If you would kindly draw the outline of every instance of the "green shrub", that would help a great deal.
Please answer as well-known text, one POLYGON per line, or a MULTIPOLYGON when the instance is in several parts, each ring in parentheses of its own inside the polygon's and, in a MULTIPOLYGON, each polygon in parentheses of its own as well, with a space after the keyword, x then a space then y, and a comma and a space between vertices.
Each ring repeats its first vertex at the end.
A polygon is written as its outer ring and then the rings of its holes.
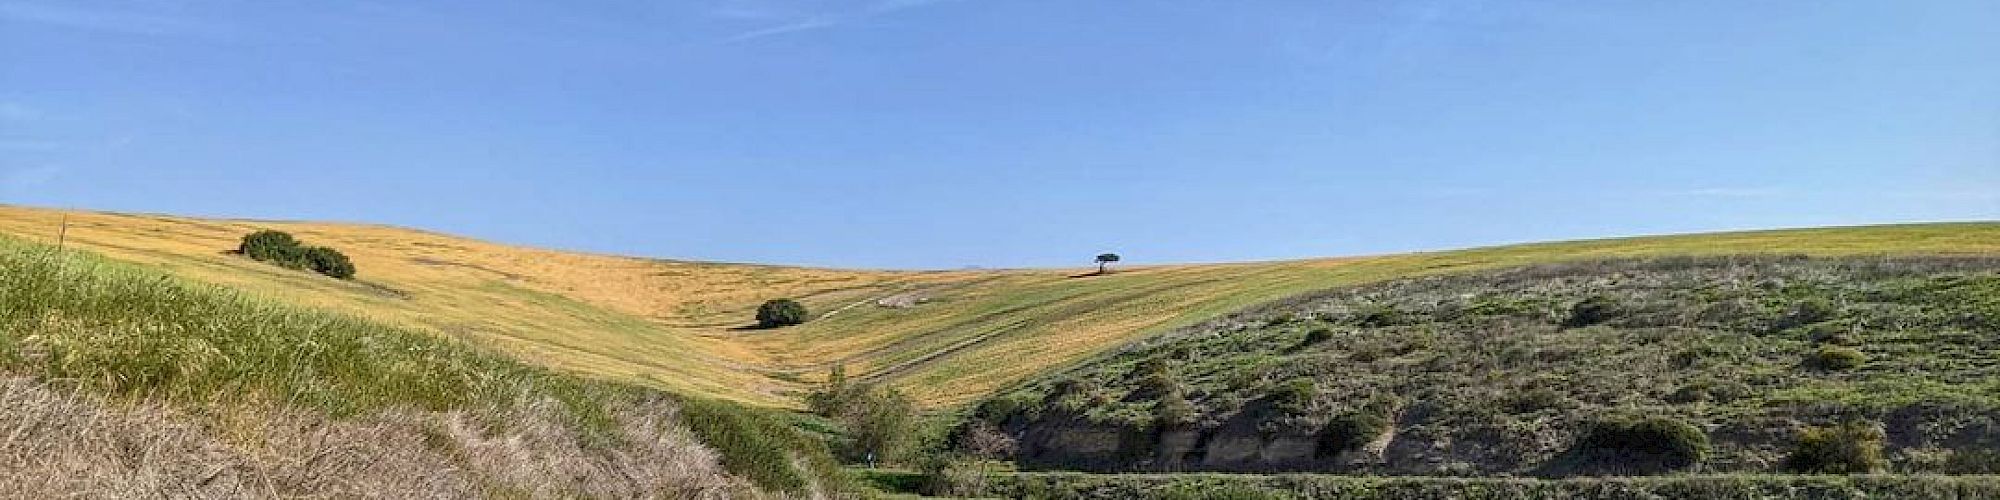
POLYGON ((924 492, 928 495, 940 497, 971 497, 981 495, 987 488, 986 473, 975 460, 954 454, 934 454, 924 460, 921 468, 924 478, 924 492))
POLYGON ((1323 458, 1335 456, 1339 453, 1359 449, 1383 435, 1392 424, 1388 415, 1373 409, 1361 409, 1341 414, 1329 420, 1319 433, 1314 455, 1323 458))
POLYGON ((350 279, 356 274, 356 268, 348 257, 334 249, 326 247, 308 247, 303 245, 290 234, 272 230, 261 230, 245 236, 239 244, 238 252, 252 259, 294 269, 306 269, 338 279, 350 279))
POLYGON ((1579 440, 1579 449, 1594 458, 1629 463, 1656 464, 1671 469, 1677 469, 1695 465, 1705 458, 1709 450, 1709 439, 1702 430, 1690 424, 1664 417, 1646 417, 1642 418, 1614 418, 1602 420, 1594 424, 1579 440))
POLYGON ((340 279, 350 279, 356 274, 356 268, 349 258, 337 250, 327 247, 309 247, 302 250, 301 257, 308 268, 321 274, 340 279))
POLYGON ((1867 356, 1860 351, 1849 347, 1831 346, 1823 346, 1808 354, 1804 364, 1810 367, 1823 370, 1850 370, 1862 366, 1867 360, 1867 356))
POLYGON ((1609 297, 1600 295, 1587 298, 1573 305, 1569 316, 1563 323, 1564 327, 1576 328, 1603 323, 1623 314, 1622 308, 1618 302, 1609 297))
POLYGON ((290 233, 272 230, 259 230, 243 237, 239 245, 238 253, 255 260, 289 265, 298 262, 301 245, 290 233))
POLYGON ((797 325, 807 322, 809 313, 805 306, 793 299, 774 299, 761 304, 756 313, 757 325, 762 328, 770 328, 797 325))
POLYGON ((896 389, 849 382, 842 367, 836 366, 829 375, 827 385, 807 395, 805 399, 810 410, 839 424, 844 435, 838 442, 838 451, 841 456, 851 461, 892 462, 900 461, 914 442, 915 405, 896 389))
POLYGON ((1311 407, 1317 395, 1316 382, 1310 378, 1302 377, 1287 381, 1276 388, 1271 395, 1271 399, 1277 407, 1283 410, 1296 413, 1303 412, 1311 407))
POLYGON ((1883 442, 1887 437, 1880 427, 1870 423, 1860 422, 1848 422, 1836 426, 1808 428, 1801 433, 1793 451, 1785 463, 1786 470, 1802 473, 1827 474, 1860 474, 1877 472, 1883 468, 1885 462, 1882 456, 1883 442))

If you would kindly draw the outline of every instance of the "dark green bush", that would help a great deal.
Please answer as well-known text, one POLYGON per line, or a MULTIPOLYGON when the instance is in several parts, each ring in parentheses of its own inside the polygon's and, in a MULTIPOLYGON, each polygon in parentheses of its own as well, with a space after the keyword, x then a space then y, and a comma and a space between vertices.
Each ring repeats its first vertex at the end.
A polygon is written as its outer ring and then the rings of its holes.
POLYGON ((1793 451, 1785 463, 1785 468, 1794 472, 1820 474, 1862 474, 1876 472, 1882 469, 1885 463, 1882 454, 1883 443, 1886 438, 1884 431, 1877 425, 1863 422, 1848 422, 1836 426, 1808 428, 1801 433, 1793 451))
POLYGON ((259 230, 244 237, 239 246, 238 253, 255 260, 285 264, 297 262, 301 248, 299 242, 289 233, 272 230, 259 230))
POLYGON ((308 268, 321 274, 340 279, 350 279, 356 274, 356 268, 349 258, 337 250, 327 247, 307 247, 301 253, 301 257, 308 268))
POLYGON ((1622 308, 1616 300, 1609 297, 1600 295, 1587 298, 1573 305, 1569 316, 1563 323, 1564 327, 1576 328, 1603 323, 1623 314, 1622 308))
POLYGON ((1850 370, 1862 366, 1867 360, 1867 356, 1860 351, 1849 347, 1831 346, 1822 346, 1807 355, 1805 362, 1807 366, 1822 370, 1850 370))
POLYGON ((1315 455, 1321 458, 1331 457, 1343 452, 1359 449, 1383 435, 1392 425, 1389 415, 1382 411, 1371 408, 1365 408, 1334 416, 1319 432, 1315 455))
POLYGON ((355 267, 349 258, 340 252, 328 247, 305 247, 290 234, 272 230, 261 230, 245 236, 239 244, 238 252, 252 259, 294 269, 308 269, 321 274, 340 279, 351 279, 356 273, 355 267))
POLYGON ((770 328, 797 325, 807 321, 809 313, 805 306, 793 299, 773 299, 762 304, 757 310, 756 317, 759 327, 770 328))
POLYGON ((1690 424, 1664 417, 1645 417, 1641 418, 1611 418, 1596 422, 1580 439, 1578 445, 1580 450, 1597 459, 1629 463, 1654 464, 1671 469, 1685 468, 1699 463, 1709 452, 1709 440, 1704 431, 1690 424))

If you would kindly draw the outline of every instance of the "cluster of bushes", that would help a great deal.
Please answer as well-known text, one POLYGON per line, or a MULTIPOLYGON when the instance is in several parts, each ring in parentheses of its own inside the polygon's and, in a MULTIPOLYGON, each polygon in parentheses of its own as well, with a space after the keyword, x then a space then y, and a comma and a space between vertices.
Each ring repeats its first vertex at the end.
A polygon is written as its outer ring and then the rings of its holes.
POLYGON ((916 442, 914 428, 916 413, 914 404, 896 389, 849 381, 842 367, 837 366, 830 372, 827 383, 821 388, 807 395, 806 401, 811 412, 834 421, 845 431, 845 436, 836 440, 835 453, 848 460, 872 464, 886 462, 892 463, 906 461, 916 442))
POLYGON ((304 245, 288 233, 272 230, 261 230, 243 237, 237 252, 252 259, 295 269, 307 269, 328 276, 340 279, 352 279, 357 269, 346 255, 330 247, 304 245))

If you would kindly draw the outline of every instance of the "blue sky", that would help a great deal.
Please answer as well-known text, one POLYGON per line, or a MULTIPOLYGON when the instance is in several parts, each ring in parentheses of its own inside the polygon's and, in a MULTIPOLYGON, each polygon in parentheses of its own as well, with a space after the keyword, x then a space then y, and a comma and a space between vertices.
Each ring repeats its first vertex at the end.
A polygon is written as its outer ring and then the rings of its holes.
POLYGON ((1119 251, 1131 262, 1222 261, 1376 253, 1521 241, 1728 229, 2000 218, 2000 1, 1491 1, 1105 2, 980 0, 589 2, 232 2, 0 0, 0 202, 194 215, 381 222, 539 246, 661 257, 862 267, 929 268, 1086 265, 1100 251, 1119 251))

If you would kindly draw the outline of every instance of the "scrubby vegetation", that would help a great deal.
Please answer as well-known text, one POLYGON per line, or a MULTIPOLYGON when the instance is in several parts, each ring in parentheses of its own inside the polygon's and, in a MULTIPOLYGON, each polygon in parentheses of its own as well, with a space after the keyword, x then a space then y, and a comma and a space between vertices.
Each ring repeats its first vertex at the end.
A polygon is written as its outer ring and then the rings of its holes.
POLYGON ((237 252, 249 258, 289 268, 310 270, 324 275, 340 279, 352 279, 356 273, 356 267, 346 255, 330 247, 304 245, 288 233, 271 230, 259 230, 243 237, 237 252))
MULTIPOLYGON (((1796 446, 1785 462, 1786 469, 1795 472, 1814 474, 1860 474, 1880 472, 1886 464, 1882 456, 1884 432, 1880 427, 1869 423, 1851 421, 1832 426, 1807 428, 1799 436, 1796 446)), ((1985 450, 1967 450, 1973 453, 1985 450)))
POLYGON ((0 431, 16 437, 0 442, 0 460, 24 471, 66 471, 53 477, 87 481, 94 470, 125 479, 100 490, 79 489, 81 483, 25 483, 0 479, 20 495, 211 496, 328 494, 339 496, 636 496, 676 491, 686 495, 724 495, 748 487, 797 493, 836 491, 843 484, 823 449, 797 434, 783 415, 712 401, 680 401, 656 392, 561 375, 426 334, 247 297, 80 254, 59 254, 46 247, 0 239, 0 390, 0 431), (65 435, 77 440, 57 448, 40 445, 65 435), (161 451, 153 460, 136 454, 150 447, 161 451))
POLYGON ((1359 476, 1206 474, 1118 475, 1061 473, 1005 474, 993 478, 980 496, 1061 500, 1155 498, 1192 499, 1305 499, 1322 498, 1399 500, 1441 498, 1470 498, 1498 500, 1625 498, 1734 499, 1928 498, 2000 498, 2000 478, 1989 476, 1764 476, 1760 475, 1674 476, 1545 480, 1510 478, 1363 477, 1359 476))
POLYGON ((1795 452, 1795 435, 1773 430, 1865 420, 1906 438, 1882 445, 1883 471, 1939 472, 1976 469, 1977 455, 2000 435, 2000 290, 2000 259, 1947 257, 1919 258, 1693 257, 1542 265, 1494 272, 1405 280, 1313 294, 1229 316, 1126 347, 1083 366, 996 396, 978 407, 971 417, 1019 439, 1016 458, 1023 467, 1123 471, 1330 471, 1379 474, 1560 476, 1677 471, 1778 472, 1795 452), (1606 468, 1604 456, 1645 459, 1606 468))
POLYGON ((850 381, 845 375, 844 368, 836 366, 830 373, 824 387, 807 395, 806 400, 809 410, 838 424, 843 434, 835 438, 837 452, 846 460, 874 465, 880 463, 905 463, 910 461, 915 440, 916 411, 913 403, 896 389, 850 381))
POLYGON ((809 319, 809 312, 803 304, 791 299, 773 299, 761 304, 756 313, 756 320, 759 328, 773 328, 803 324, 809 319))
POLYGON ((1686 423, 1671 419, 1658 417, 1614 417, 1595 422, 1579 439, 1576 447, 1582 459, 1588 461, 1592 468, 1601 470, 1612 464, 1624 472, 1652 472, 1683 469, 1699 464, 1709 451, 1710 445, 1708 438, 1702 430, 1686 423))

